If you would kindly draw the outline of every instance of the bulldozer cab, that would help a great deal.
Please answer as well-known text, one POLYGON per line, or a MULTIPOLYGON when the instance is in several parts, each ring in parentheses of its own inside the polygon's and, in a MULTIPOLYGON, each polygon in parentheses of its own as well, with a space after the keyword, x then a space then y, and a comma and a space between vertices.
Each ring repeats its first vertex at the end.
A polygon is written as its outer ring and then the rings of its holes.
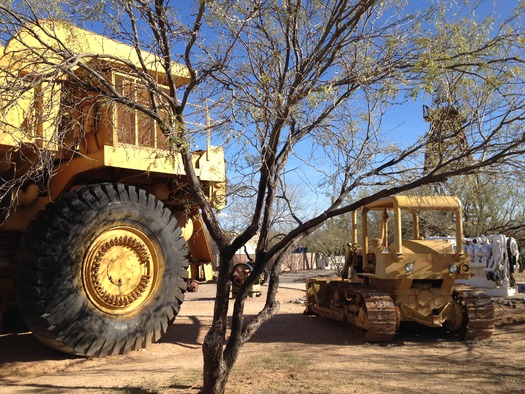
POLYGON ((445 277, 458 275, 463 276, 469 272, 468 262, 465 258, 463 251, 463 236, 461 203, 457 198, 446 196, 391 196, 366 205, 361 210, 361 242, 358 241, 357 214, 354 210, 352 217, 352 246, 359 258, 359 264, 353 263, 360 276, 368 276, 386 279, 397 279, 409 277, 423 279, 445 277), (424 239, 421 228, 421 216, 432 211, 444 213, 449 212, 446 219, 449 224, 452 219, 454 236, 456 240, 456 247, 446 240, 424 239), (445 264, 452 259, 458 264, 445 264))

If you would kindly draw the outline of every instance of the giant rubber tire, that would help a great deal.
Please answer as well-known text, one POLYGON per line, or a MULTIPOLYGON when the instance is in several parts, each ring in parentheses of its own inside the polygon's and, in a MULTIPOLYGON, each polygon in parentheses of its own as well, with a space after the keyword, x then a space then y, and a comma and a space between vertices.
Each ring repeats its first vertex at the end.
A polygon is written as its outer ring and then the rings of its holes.
POLYGON ((183 300, 186 287, 188 260, 187 246, 175 219, 163 203, 142 189, 120 184, 98 184, 87 186, 66 194, 43 210, 30 225, 27 233, 23 236, 17 255, 19 269, 17 273, 17 300, 20 311, 26 323, 36 337, 46 344, 61 351, 77 355, 100 357, 116 354, 125 354, 131 350, 139 349, 159 340, 178 313, 183 300), (82 273, 85 256, 91 241, 116 226, 124 226, 138 230, 147 236, 154 247, 160 268, 154 292, 148 296, 145 303, 130 313, 119 315, 100 310, 90 299, 82 279, 82 273))

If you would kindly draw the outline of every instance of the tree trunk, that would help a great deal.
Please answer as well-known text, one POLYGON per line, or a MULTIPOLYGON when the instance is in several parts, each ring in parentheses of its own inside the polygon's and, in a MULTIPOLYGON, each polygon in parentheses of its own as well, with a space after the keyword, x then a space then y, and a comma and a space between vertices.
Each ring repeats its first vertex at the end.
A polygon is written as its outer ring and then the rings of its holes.
POLYGON ((217 283, 217 287, 212 326, 204 338, 203 348, 203 359, 204 363, 203 378, 203 387, 202 392, 208 394, 220 394, 225 392, 225 387, 229 377, 233 363, 226 363, 224 356, 224 348, 226 340, 226 335, 229 298, 233 265, 233 255, 226 254, 221 254, 219 266, 219 275, 217 283))
MULTIPOLYGON (((230 335, 227 341, 225 340, 229 295, 231 269, 227 271, 222 265, 220 268, 213 323, 204 340, 203 347, 204 371, 202 392, 206 394, 224 394, 231 371, 242 347, 252 336, 262 324, 276 315, 279 309, 279 304, 276 300, 276 294, 279 284, 279 269, 284 253, 277 260, 272 267, 265 306, 256 317, 244 325, 244 304, 249 290, 254 281, 268 261, 262 257, 256 264, 258 269, 253 272, 254 276, 248 279, 242 287, 237 296, 232 316, 232 325, 230 335)), ((225 264, 221 259, 221 264, 225 264)))
POLYGON ((203 345, 203 356, 204 364, 202 393, 207 394, 220 394, 225 393, 226 384, 228 380, 231 369, 227 368, 224 362, 222 351, 221 338, 216 338, 211 331, 206 336, 203 345))

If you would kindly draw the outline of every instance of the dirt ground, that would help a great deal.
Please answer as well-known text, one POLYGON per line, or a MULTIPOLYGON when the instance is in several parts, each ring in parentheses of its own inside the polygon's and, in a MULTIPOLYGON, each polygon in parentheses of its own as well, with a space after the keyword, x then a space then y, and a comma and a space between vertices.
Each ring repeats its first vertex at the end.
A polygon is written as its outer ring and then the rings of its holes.
MULTIPOLYGON (((283 274, 278 297, 282 305, 278 316, 266 323, 242 350, 226 391, 233 394, 256 393, 381 393, 389 392, 408 393, 525 393, 525 293, 509 299, 496 299, 497 328, 491 340, 463 342, 444 332, 405 324, 390 344, 367 344, 356 338, 344 325, 318 317, 304 316, 304 282, 297 282, 299 275, 283 274)), ((215 285, 201 284, 198 293, 188 293, 179 316, 162 341, 142 351, 99 359, 88 359, 64 355, 42 345, 29 333, 0 335, 0 393, 198 393, 202 383, 202 342, 211 320, 215 285)), ((263 285, 263 297, 247 299, 247 314, 255 314, 263 304, 266 293, 263 285)))

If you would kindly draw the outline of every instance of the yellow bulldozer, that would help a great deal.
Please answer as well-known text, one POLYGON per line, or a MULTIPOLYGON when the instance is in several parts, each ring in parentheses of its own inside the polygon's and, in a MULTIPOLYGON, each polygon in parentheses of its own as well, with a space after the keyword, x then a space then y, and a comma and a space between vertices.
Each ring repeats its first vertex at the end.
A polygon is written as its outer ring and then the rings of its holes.
POLYGON ((379 342, 392 340, 402 321, 411 321, 430 327, 442 327, 467 339, 483 339, 491 337, 495 324, 493 303, 485 292, 465 285, 457 285, 455 280, 471 278, 470 259, 463 246, 462 210, 460 201, 456 197, 440 196, 393 196, 365 205, 361 213, 361 246, 358 245, 357 212, 353 211, 352 241, 348 246, 341 278, 309 278, 306 283, 307 299, 306 313, 315 314, 347 323, 360 334, 366 342, 379 342), (421 215, 426 215, 426 224, 429 228, 435 220, 454 224, 455 244, 443 239, 426 239, 421 230, 421 215), (393 229, 388 225, 393 215, 393 229), (375 236, 371 238, 371 228, 375 230, 375 236))
MULTIPOLYGON (((167 75, 154 55, 66 23, 51 21, 42 21, 30 29, 22 29, 0 48, 0 175, 2 192, 0 202, 0 314, 6 323, 11 309, 16 308, 33 334, 49 346, 68 353, 95 357, 126 353, 159 340, 178 314, 189 279, 203 279, 204 271, 209 275, 212 256, 198 207, 190 195, 181 155, 174 150, 158 122, 126 103, 101 94, 96 84, 105 84, 101 88, 148 107, 152 99, 147 87, 134 76, 139 74, 168 93, 167 80, 172 79, 178 87, 190 82, 189 70, 178 64, 172 64, 172 75, 167 75), (101 74, 98 82, 94 82, 88 68, 101 74), (69 73, 59 72, 67 65, 69 73)), ((223 208, 225 201, 225 166, 223 149, 207 144, 206 149, 192 152, 195 171, 214 208, 223 208)))

